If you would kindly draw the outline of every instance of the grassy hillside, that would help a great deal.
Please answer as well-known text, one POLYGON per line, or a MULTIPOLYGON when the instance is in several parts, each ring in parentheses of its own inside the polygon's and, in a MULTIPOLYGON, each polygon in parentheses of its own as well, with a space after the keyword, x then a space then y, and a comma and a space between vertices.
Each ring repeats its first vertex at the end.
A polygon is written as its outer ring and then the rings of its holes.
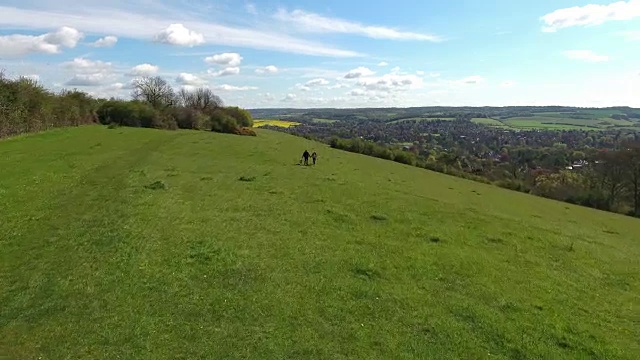
POLYGON ((94 127, 53 131, 0 141, 0 352, 12 359, 109 359, 124 358, 174 359, 237 358, 266 359, 398 359, 402 358, 465 359, 636 359, 640 357, 640 220, 538 198, 374 158, 333 150, 306 140, 261 129, 257 138, 199 132, 94 127), (303 149, 319 151, 317 167, 297 166, 303 149))

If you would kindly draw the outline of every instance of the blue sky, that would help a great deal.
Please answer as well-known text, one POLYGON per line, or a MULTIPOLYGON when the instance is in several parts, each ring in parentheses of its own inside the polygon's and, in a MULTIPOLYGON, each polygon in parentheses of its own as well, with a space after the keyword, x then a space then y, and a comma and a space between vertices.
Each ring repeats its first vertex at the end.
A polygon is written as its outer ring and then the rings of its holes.
POLYGON ((607 106, 640 106, 640 0, 614 1, 585 0, 496 1, 462 0, 436 1, 401 0, 355 1, 257 1, 196 1, 122 0, 104 1, 38 0, 4 0, 0 5, 0 66, 7 76, 32 76, 51 89, 77 88, 99 96, 128 98, 132 79, 147 75, 161 75, 177 88, 211 87, 227 104, 248 107, 328 107, 465 105, 476 106, 534 105, 607 106))

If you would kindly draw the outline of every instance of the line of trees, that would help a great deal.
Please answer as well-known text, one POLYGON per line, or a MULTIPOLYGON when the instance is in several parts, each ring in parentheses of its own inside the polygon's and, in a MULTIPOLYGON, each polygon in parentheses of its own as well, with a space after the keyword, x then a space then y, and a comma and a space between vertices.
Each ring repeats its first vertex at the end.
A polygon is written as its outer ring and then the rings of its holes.
POLYGON ((334 148, 367 155, 397 162, 409 165, 415 166, 419 163, 417 157, 414 153, 405 151, 401 149, 377 144, 371 141, 367 141, 359 138, 351 139, 342 139, 335 137, 329 141, 329 145, 334 148))
POLYGON ((56 127, 75 126, 100 123, 106 125, 140 127, 163 129, 195 129, 254 136, 257 134, 252 130, 253 118, 249 112, 241 108, 225 106, 221 98, 208 88, 175 91, 168 82, 160 77, 144 77, 133 82, 132 100, 104 99, 96 99, 83 92, 75 90, 63 90, 57 93, 46 89, 36 81, 25 77, 14 79, 7 79, 0 71, 0 138, 18 135, 24 133, 43 131, 56 127))
POLYGON ((22 77, 13 80, 7 78, 0 70, 0 138, 18 135, 24 133, 43 131, 56 127, 75 126, 86 124, 97 123, 98 121, 95 111, 97 104, 96 100, 82 92, 65 90, 55 93, 46 89, 30 78, 22 77))
POLYGON ((254 120, 249 112, 237 107, 225 107, 221 98, 208 88, 199 88, 191 90, 182 89, 176 92, 165 79, 157 77, 144 77, 133 82, 132 101, 110 100, 101 104, 97 111, 100 122, 104 124, 115 124, 123 126, 146 127, 168 129, 195 129, 255 136, 255 132, 251 129, 254 120))

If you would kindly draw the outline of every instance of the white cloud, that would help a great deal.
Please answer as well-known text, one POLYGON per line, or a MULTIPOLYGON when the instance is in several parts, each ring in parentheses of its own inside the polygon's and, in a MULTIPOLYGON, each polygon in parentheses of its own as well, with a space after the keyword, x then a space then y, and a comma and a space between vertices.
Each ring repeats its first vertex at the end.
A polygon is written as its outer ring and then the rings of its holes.
POLYGON ((210 69, 207 71, 210 76, 217 77, 229 76, 236 75, 240 73, 240 68, 238 67, 229 67, 219 71, 212 70, 210 69))
POLYGON ((84 58, 74 58, 73 60, 62 64, 63 67, 76 74, 64 84, 74 86, 95 86, 102 85, 113 80, 115 74, 111 63, 98 60, 92 60, 84 58))
POLYGON ((437 78, 441 76, 441 74, 436 72, 431 72, 430 71, 429 76, 433 78, 437 78))
POLYGON ((345 76, 346 79, 354 79, 362 77, 371 76, 375 74, 373 71, 365 67, 359 67, 357 68, 352 70, 348 72, 345 76))
POLYGON ((594 26, 602 24, 608 21, 613 21, 630 20, 640 16, 640 0, 630 0, 628 1, 618 1, 607 5, 593 4, 589 4, 582 7, 578 6, 560 9, 545 15, 540 19, 544 22, 543 32, 555 32, 560 29, 578 26, 594 26))
POLYGON ((392 68, 390 72, 395 74, 399 73, 401 69, 399 69, 401 68, 397 66, 393 68, 392 68))
POLYGON ((389 65, 389 63, 384 61, 381 62, 376 65, 380 67, 385 67, 389 65))
POLYGON ((281 100, 285 102, 292 101, 293 101, 297 99, 297 96, 294 94, 290 94, 292 93, 288 94, 281 100))
POLYGON ((129 95, 122 91, 128 88, 124 84, 120 83, 113 83, 105 86, 101 86, 93 87, 86 89, 82 89, 89 94, 94 97, 107 99, 112 97, 115 98, 125 99, 129 98, 129 95))
POLYGON ((204 35, 187 29, 183 24, 175 23, 170 25, 159 33, 154 36, 154 41, 167 44, 191 47, 205 43, 204 35))
POLYGON ((329 84, 329 81, 325 80, 327 79, 320 78, 316 78, 318 79, 313 79, 308 81, 305 85, 308 86, 312 87, 313 86, 324 86, 329 84))
POLYGON ((324 16, 299 10, 289 12, 281 8, 274 16, 278 20, 294 24, 299 30, 314 33, 337 33, 354 34, 376 39, 405 40, 412 40, 438 42, 443 40, 439 37, 434 35, 400 31, 395 29, 379 26, 369 26, 341 19, 324 17, 324 16))
POLYGON ((104 84, 109 78, 109 74, 102 72, 95 72, 97 73, 92 73, 78 74, 74 75, 70 80, 65 83, 66 85, 75 86, 96 86, 104 84))
POLYGON ((92 60, 80 57, 82 58, 75 58, 71 61, 63 63, 63 66, 77 73, 90 74, 100 72, 110 72, 112 68, 112 63, 108 62, 104 62, 99 60, 92 60))
POLYGON ((240 54, 236 53, 224 53, 206 57, 204 61, 209 64, 215 64, 228 66, 232 67, 236 67, 240 65, 243 58, 240 54))
POLYGON ((312 91, 310 90, 312 89, 308 86, 301 84, 296 84, 295 88, 301 91, 306 92, 312 91))
POLYGON ((564 52, 564 55, 568 58, 574 60, 579 60, 589 62, 605 62, 609 60, 609 56, 599 55, 590 50, 569 50, 564 52))
POLYGON ((507 88, 512 87, 516 85, 516 82, 508 80, 509 81, 505 81, 500 84, 500 87, 507 88))
POLYGON ((259 87, 249 86, 236 86, 225 84, 223 84, 218 86, 214 87, 215 89, 225 91, 242 91, 257 90, 258 88, 259 87))
POLYGON ((273 94, 266 92, 268 93, 264 93, 258 94, 258 95, 266 100, 271 101, 275 100, 276 98, 273 94))
POLYGON ((328 87, 328 89, 333 89, 348 88, 349 86, 348 84, 342 83, 337 83, 333 85, 328 87))
POLYGON ((204 80, 195 75, 188 73, 180 73, 176 79, 176 83, 183 85, 197 86, 201 86, 206 84, 207 82, 204 80))
POLYGON ((366 94, 366 92, 364 90, 360 89, 354 89, 348 93, 348 95, 353 96, 365 96, 366 94))
MULTIPOLYGON (((56 54, 61 52, 63 48, 74 48, 83 36, 83 34, 74 28, 64 26, 56 31, 37 36, 16 34, 3 36, 0 36, 0 56, 21 56, 33 53, 37 53, 56 54)), ((0 14, 2 8, 0 6, 0 14)))
MULTIPOLYGON (((425 78, 424 88, 405 91, 391 91, 369 90, 358 85, 358 81, 343 81, 352 85, 351 89, 335 92, 335 96, 329 93, 323 94, 314 92, 304 93, 293 91, 275 92, 279 89, 250 92, 225 92, 223 97, 228 103, 249 108, 263 107, 268 108, 279 108, 283 107, 300 108, 320 107, 337 108, 375 107, 448 106, 517 106, 536 105, 541 106, 553 104, 587 107, 598 106, 623 106, 640 107, 640 100, 637 96, 640 91, 640 78, 638 69, 604 73, 596 72, 575 74, 557 81, 541 78, 534 78, 510 88, 500 88, 501 81, 516 79, 502 78, 494 82, 487 80, 492 86, 479 85, 475 86, 460 84, 459 80, 463 78, 447 78, 427 82, 429 78, 425 78), (359 89, 365 92, 365 96, 352 96, 348 93, 353 89, 359 89), (287 102, 281 101, 288 92, 298 95, 287 102), (266 99, 262 94, 269 91, 275 96, 275 100, 266 99)), ((330 81, 334 78, 325 77, 330 81)))
POLYGON ((132 68, 129 73, 130 76, 154 76, 158 73, 159 69, 159 66, 153 65, 152 64, 144 63, 145 64, 140 64, 132 68))
POLYGON ((249 48, 318 56, 341 57, 358 57, 364 55, 357 52, 337 48, 332 46, 261 28, 237 28, 221 24, 185 13, 182 8, 170 6, 166 4, 154 7, 151 12, 145 7, 141 9, 133 7, 125 2, 106 2, 97 6, 94 0, 80 6, 71 6, 58 10, 53 10, 46 5, 53 2, 30 2, 37 8, 33 9, 22 9, 0 5, 0 27, 9 28, 50 29, 63 26, 72 26, 91 33, 106 33, 122 37, 147 40, 157 35, 157 31, 164 28, 180 13, 184 24, 202 34, 208 34, 203 38, 208 44, 249 48))
POLYGON ((419 76, 424 76, 425 74, 425 72, 423 71, 416 71, 416 74, 419 76))
POLYGON ((392 91, 399 91, 411 89, 419 89, 423 87, 423 79, 415 75, 386 74, 380 77, 375 77, 363 78, 358 81, 358 85, 362 86, 368 90, 385 91, 385 92, 392 91))
POLYGON ((635 30, 637 31, 627 31, 619 32, 618 35, 624 37, 626 40, 631 41, 640 41, 640 30, 635 30))
POLYGON ((275 66, 274 65, 270 65, 263 68, 259 68, 254 71, 258 74, 273 74, 278 73, 279 69, 275 66))
POLYGON ((104 37, 99 39, 92 44, 92 46, 101 48, 104 47, 112 47, 117 43, 118 39, 116 36, 106 36, 104 37))

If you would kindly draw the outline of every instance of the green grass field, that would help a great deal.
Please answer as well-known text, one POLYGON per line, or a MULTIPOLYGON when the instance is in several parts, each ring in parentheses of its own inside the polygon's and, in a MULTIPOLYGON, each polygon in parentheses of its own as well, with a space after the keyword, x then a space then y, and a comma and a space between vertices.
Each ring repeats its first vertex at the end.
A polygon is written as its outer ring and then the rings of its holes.
POLYGON ((509 126, 495 119, 489 118, 474 118, 470 121, 477 124, 489 125, 488 126, 504 128, 509 128, 509 126))
POLYGON ((598 113, 594 114, 587 113, 582 115, 590 118, 580 119, 569 118, 567 113, 540 113, 535 116, 505 119, 500 122, 513 128, 526 129, 547 129, 551 130, 555 129, 564 130, 580 129, 585 130, 591 130, 610 129, 618 127, 631 127, 637 124, 627 120, 619 120, 603 117, 596 117, 598 113))
POLYGON ((621 110, 605 109, 582 109, 577 111, 571 112, 545 112, 535 113, 535 115, 546 117, 553 117, 568 118, 569 116, 576 115, 587 118, 599 119, 600 118, 610 118, 611 115, 618 114, 622 114, 621 110))
POLYGON ((584 125, 575 125, 576 122, 580 122, 581 120, 571 119, 565 119, 550 117, 544 117, 537 116, 533 117, 512 118, 506 119, 501 121, 508 126, 519 129, 537 129, 560 130, 599 130, 594 124, 593 128, 588 120, 583 120, 584 125))
POLYGON ((570 115, 572 114, 562 113, 541 113, 539 117, 545 118, 545 121, 555 121, 560 122, 565 124, 578 125, 584 125, 601 127, 614 126, 632 126, 636 123, 628 120, 621 120, 613 119, 609 117, 605 116, 597 116, 593 114, 577 114, 575 115, 589 117, 584 119, 580 118, 580 119, 571 118, 570 115), (602 123, 608 123, 611 125, 606 125, 602 123))
POLYGON ((0 355, 13 359, 481 359, 636 359, 640 358, 640 220, 556 202, 374 158, 343 152, 290 135, 257 129, 258 138, 190 131, 167 131, 93 126, 53 131, 0 141, 0 355), (318 151, 319 161, 316 167, 297 166, 303 149, 318 151))

